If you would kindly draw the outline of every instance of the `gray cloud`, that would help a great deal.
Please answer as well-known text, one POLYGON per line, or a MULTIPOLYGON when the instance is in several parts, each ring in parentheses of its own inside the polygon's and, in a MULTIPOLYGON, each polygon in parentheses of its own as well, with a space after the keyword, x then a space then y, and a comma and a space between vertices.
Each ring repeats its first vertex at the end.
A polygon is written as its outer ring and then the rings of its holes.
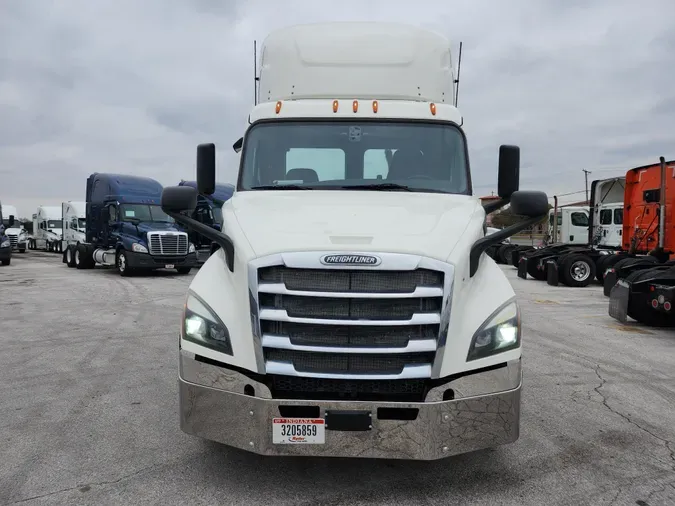
POLYGON ((583 189, 582 167, 594 170, 593 177, 607 177, 663 156, 675 158, 671 125, 675 103, 674 77, 675 36, 670 25, 675 13, 672 0, 526 1, 394 2, 390 0, 353 1, 203 0, 60 0, 5 0, 0 3, 0 200, 17 205, 22 215, 30 215, 37 205, 84 198, 85 177, 93 171, 129 172, 154 177, 166 185, 194 175, 194 149, 198 142, 216 141, 219 149, 219 180, 234 181, 237 159, 230 146, 244 131, 253 96, 252 69, 252 40, 261 41, 271 30, 288 24, 336 20, 372 20, 403 21, 431 28, 448 36, 456 49, 460 40, 465 42, 459 105, 464 115, 476 193, 487 193, 495 187, 499 143, 515 143, 522 147, 522 187, 545 189, 550 195, 583 189))

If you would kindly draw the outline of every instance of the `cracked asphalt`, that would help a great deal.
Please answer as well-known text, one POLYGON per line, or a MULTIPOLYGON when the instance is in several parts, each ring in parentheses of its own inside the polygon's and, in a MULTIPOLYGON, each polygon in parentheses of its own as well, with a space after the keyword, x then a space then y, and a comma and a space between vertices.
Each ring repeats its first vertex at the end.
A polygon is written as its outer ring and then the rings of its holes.
POLYGON ((168 272, 146 277, 122 278, 110 270, 80 271, 66 268, 54 254, 31 252, 13 257, 12 265, 0 269, 0 504, 44 505, 247 504, 294 505, 443 504, 564 505, 675 505, 675 331, 620 324, 607 315, 607 301, 598 285, 575 290, 517 278, 513 268, 503 267, 520 298, 524 323, 524 383, 520 439, 511 445, 428 463, 420 462, 302 458, 263 458, 184 435, 179 429, 177 409, 177 327, 184 294, 191 277, 168 272))

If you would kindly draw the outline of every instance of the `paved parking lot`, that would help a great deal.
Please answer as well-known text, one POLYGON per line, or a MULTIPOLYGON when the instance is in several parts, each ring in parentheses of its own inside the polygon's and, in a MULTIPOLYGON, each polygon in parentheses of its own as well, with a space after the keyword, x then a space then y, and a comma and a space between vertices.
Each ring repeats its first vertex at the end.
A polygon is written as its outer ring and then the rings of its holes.
POLYGON ((187 436, 179 430, 177 408, 177 331, 184 294, 191 277, 168 272, 146 277, 122 278, 110 270, 80 271, 65 268, 58 255, 33 252, 14 256, 10 267, 0 267, 0 504, 50 505, 173 504, 364 505, 368 504, 427 505, 464 504, 563 505, 675 505, 675 331, 621 325, 607 316, 607 301, 598 285, 578 290, 517 278, 512 267, 504 267, 521 299, 524 323, 524 385, 520 440, 512 445, 431 463, 366 460, 263 458, 187 436))

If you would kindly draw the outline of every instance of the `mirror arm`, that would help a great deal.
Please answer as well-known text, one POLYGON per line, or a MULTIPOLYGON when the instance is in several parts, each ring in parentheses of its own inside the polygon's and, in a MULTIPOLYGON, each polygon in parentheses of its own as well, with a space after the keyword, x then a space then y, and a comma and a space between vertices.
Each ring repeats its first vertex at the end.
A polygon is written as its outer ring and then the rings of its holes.
POLYGON ((483 204, 483 207, 486 215, 491 213, 505 206, 510 203, 510 198, 506 199, 502 197, 501 199, 488 202, 483 204))
POLYGON ((230 237, 208 226, 203 224, 198 221, 180 214, 163 209, 164 212, 170 216, 177 222, 195 231, 221 246, 225 253, 226 259, 226 263, 230 272, 234 272, 234 245, 230 237))
POLYGON ((525 229, 542 221, 548 215, 545 214, 530 218, 484 237, 476 241, 473 245, 470 252, 470 277, 474 276, 478 268, 481 255, 492 245, 496 244, 509 237, 525 229))

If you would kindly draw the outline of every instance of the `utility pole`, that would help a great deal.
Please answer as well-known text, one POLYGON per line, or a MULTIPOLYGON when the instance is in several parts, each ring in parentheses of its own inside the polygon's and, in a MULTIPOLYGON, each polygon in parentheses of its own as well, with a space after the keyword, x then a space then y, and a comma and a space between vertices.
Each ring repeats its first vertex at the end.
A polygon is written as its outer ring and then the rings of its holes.
POLYGON ((589 199, 588 190, 588 174, 590 174, 592 172, 585 169, 582 169, 585 175, 585 189, 586 199, 587 203, 589 199))

